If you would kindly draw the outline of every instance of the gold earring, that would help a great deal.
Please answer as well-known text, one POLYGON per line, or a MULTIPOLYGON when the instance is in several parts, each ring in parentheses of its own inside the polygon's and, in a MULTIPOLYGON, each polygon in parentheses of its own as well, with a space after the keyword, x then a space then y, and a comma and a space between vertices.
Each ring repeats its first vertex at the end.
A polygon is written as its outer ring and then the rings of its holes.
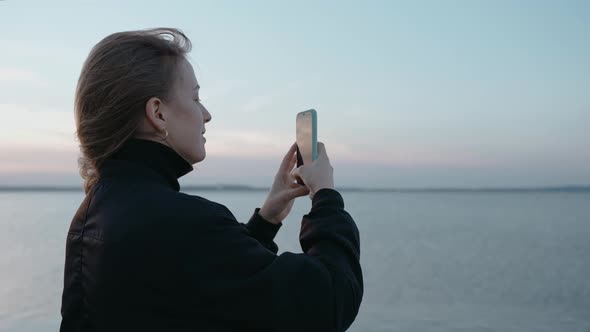
POLYGON ((168 133, 166 129, 164 129, 165 133, 165 134, 164 138, 161 138, 161 140, 166 140, 167 136, 168 138, 168 133))

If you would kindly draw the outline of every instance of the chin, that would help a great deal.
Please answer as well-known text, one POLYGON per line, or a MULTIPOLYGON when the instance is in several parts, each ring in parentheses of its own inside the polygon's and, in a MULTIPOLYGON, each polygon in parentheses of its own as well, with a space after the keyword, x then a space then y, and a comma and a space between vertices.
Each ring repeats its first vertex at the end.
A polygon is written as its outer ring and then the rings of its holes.
POLYGON ((191 163, 194 164, 195 164, 204 160, 206 156, 206 154, 204 150, 191 155, 191 163))
POLYGON ((201 157, 196 159, 193 163, 194 164, 199 163, 197 162, 201 162, 205 159, 205 155, 201 156, 201 157))

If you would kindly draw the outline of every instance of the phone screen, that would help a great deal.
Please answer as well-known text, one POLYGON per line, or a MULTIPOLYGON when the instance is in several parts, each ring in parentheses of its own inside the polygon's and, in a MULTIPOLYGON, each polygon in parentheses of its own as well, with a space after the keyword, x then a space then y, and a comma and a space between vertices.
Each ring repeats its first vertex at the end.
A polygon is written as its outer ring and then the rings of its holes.
POLYGON ((298 165, 305 164, 311 164, 317 157, 316 146, 317 142, 316 141, 317 121, 315 110, 309 110, 307 111, 298 113, 296 121, 296 141, 298 149, 297 153, 298 165))

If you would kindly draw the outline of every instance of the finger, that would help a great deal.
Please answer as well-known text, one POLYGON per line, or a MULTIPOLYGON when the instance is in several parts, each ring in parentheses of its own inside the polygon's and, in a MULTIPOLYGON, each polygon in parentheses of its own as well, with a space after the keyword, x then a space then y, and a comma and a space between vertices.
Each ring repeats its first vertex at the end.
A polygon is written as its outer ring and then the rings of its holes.
POLYGON ((289 199, 293 199, 299 197, 305 196, 309 194, 310 192, 310 191, 306 186, 302 186, 299 188, 297 188, 289 190, 288 195, 289 199))
POLYGON ((327 155, 324 143, 322 142, 317 142, 317 146, 318 156, 327 156, 327 155))
POLYGON ((301 176, 301 172, 303 168, 303 164, 302 166, 295 168, 290 172, 290 175, 293 177, 297 177, 295 176, 299 177, 301 176))
POLYGON ((289 165, 296 151, 296 143, 293 143, 289 149, 287 153, 284 157, 281 163, 280 169, 283 170, 289 170, 289 165))
POLYGON ((287 168, 288 172, 289 171, 296 165, 297 161, 297 155, 294 153, 291 159, 287 168))
POLYGON ((294 182, 289 185, 291 189, 294 189, 299 188, 305 186, 303 185, 298 184, 300 183, 294 182))
POLYGON ((321 158, 329 161, 329 157, 328 157, 326 149, 324 143, 320 142, 317 143, 318 153, 318 158, 321 158))
POLYGON ((293 169, 290 173, 291 178, 295 180, 299 179, 299 180, 303 181, 301 174, 303 170, 304 165, 301 166, 293 169))
POLYGON ((297 161, 297 159, 296 155, 293 155, 293 157, 289 162, 285 169, 281 168, 279 170, 276 174, 275 178, 284 179, 285 179, 286 175, 288 177, 290 176, 290 172, 293 170, 296 165, 297 161))

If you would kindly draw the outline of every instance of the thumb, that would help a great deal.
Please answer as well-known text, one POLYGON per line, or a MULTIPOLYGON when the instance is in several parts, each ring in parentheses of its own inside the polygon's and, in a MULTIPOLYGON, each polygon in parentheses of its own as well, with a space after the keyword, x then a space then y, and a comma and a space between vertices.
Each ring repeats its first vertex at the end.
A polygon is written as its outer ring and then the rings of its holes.
POLYGON ((290 200, 299 197, 305 196, 309 194, 310 190, 305 186, 299 186, 299 187, 292 189, 289 190, 287 195, 289 199, 290 200))
POLYGON ((290 174, 293 179, 299 179, 303 180, 302 173, 304 169, 305 165, 302 165, 298 167, 293 169, 290 174))

